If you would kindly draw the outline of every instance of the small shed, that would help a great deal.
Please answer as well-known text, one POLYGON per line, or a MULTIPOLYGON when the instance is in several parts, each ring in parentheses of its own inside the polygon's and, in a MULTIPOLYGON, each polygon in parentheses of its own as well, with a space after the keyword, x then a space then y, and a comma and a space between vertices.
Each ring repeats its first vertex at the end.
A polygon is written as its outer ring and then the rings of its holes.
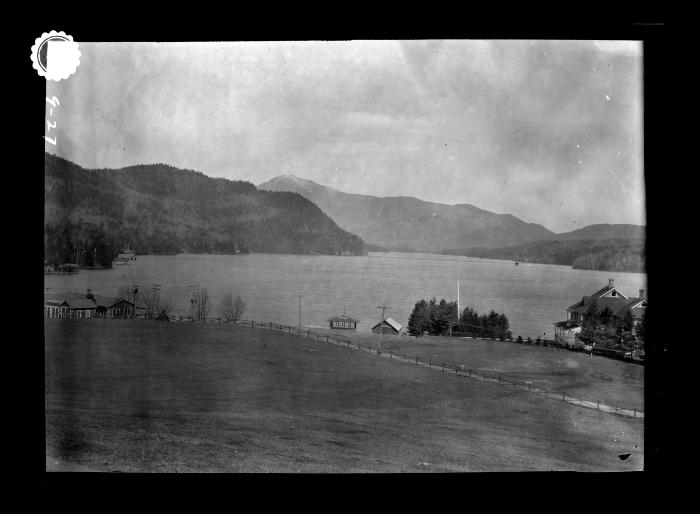
POLYGON ((331 329, 350 330, 356 331, 356 327, 358 322, 360 321, 345 315, 332 317, 328 319, 331 329))
POLYGON ((372 333, 379 334, 387 334, 402 335, 406 333, 405 329, 397 322, 391 317, 387 317, 380 323, 378 323, 372 327, 372 333))

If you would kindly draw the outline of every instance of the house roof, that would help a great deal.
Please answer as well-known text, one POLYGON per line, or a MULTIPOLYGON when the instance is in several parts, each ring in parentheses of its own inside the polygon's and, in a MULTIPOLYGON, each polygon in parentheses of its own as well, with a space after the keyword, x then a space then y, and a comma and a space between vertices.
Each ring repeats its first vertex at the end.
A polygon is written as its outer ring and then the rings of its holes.
POLYGON ((334 322, 346 322, 357 323, 360 321, 345 315, 341 315, 343 316, 337 316, 329 318, 327 321, 334 322))
POLYGON ((96 295, 94 297, 95 304, 99 307, 109 308, 113 305, 122 301, 127 302, 132 305, 134 303, 122 297, 112 297, 96 295))
MULTIPOLYGON (((398 332, 400 332, 402 328, 402 326, 392 318, 388 317, 383 320, 385 322, 398 332)), ((378 327, 382 324, 381 323, 377 323, 371 328, 373 329, 378 327)))
POLYGON ((566 321, 561 321, 553 324, 557 327, 569 329, 581 327, 578 323, 568 320, 564 320, 566 321))
POLYGON ((53 305, 65 302, 69 308, 90 309, 97 307, 94 302, 83 295, 76 293, 68 293, 58 296, 45 296, 45 302, 51 302, 53 305))
POLYGON ((634 317, 641 317, 644 307, 635 307, 642 301, 638 298, 606 297, 596 297, 592 295, 583 298, 582 301, 568 308, 569 311, 585 314, 593 300, 596 299, 597 309, 600 314, 607 306, 612 312, 614 317, 623 317, 630 308, 634 317))
POLYGON ((85 309, 92 309, 96 307, 95 303, 91 300, 87 298, 83 297, 76 297, 78 296, 70 298, 66 298, 66 302, 70 308, 85 309))
POLYGON ((599 301, 605 298, 600 297, 611 298, 617 300, 630 300, 633 298, 628 298, 619 291, 616 287, 608 285, 600 289, 594 293, 590 295, 582 297, 582 299, 574 304, 568 307, 568 309, 575 309, 582 306, 587 306, 594 298, 599 301), (615 296, 604 296, 609 294, 613 290, 618 294, 615 296))

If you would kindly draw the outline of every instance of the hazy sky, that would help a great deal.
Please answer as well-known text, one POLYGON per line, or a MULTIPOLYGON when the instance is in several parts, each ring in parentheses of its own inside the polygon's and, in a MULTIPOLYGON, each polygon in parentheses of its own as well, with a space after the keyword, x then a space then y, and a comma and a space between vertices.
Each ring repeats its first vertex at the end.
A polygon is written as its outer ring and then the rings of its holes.
POLYGON ((346 192, 386 196, 408 196, 448 204, 467 203, 495 212, 510 213, 560 233, 594 223, 645 223, 643 170, 642 83, 642 43, 577 41, 449 41, 402 41, 231 43, 80 43, 80 67, 68 80, 47 83, 47 96, 58 96, 57 147, 47 143, 46 149, 86 167, 112 168, 141 163, 162 162, 214 176, 247 180, 257 184, 281 174, 294 174, 346 192))

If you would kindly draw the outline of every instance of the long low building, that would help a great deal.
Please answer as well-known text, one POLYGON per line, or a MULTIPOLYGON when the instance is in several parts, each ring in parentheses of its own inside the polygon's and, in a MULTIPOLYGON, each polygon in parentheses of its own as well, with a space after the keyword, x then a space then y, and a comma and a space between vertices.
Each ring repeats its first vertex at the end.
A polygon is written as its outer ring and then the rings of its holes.
POLYGON ((143 315, 145 309, 122 297, 110 297, 94 295, 88 290, 87 295, 81 295, 77 293, 69 293, 61 295, 46 296, 44 303, 44 315, 48 318, 112 318, 117 319, 137 317, 143 315))

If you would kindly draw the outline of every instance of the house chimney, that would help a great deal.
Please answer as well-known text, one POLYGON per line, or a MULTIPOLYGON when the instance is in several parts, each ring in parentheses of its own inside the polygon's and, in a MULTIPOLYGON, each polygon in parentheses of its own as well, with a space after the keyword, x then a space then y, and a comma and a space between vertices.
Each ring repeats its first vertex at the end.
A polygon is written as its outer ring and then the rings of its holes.
POLYGON ((642 300, 646 300, 645 293, 645 289, 639 289, 639 299, 642 300))
POLYGON ((614 284, 614 278, 609 278, 609 286, 610 288, 614 288, 615 287, 614 284))
POLYGON ((87 291, 86 298, 93 300, 94 300, 94 296, 91 291, 92 290, 88 288, 87 291))

